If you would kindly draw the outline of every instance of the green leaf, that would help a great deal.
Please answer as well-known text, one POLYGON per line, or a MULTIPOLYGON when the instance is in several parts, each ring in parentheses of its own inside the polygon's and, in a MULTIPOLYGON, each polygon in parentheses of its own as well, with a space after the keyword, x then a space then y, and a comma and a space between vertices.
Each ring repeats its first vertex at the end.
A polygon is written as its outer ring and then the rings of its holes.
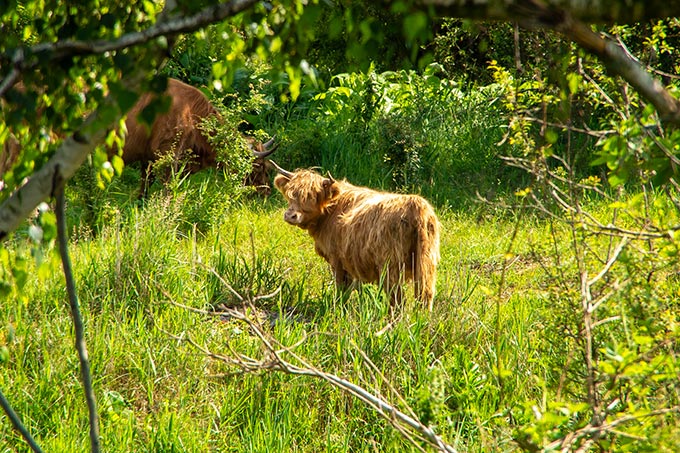
POLYGON ((149 82, 149 87, 153 92, 158 93, 163 93, 166 91, 168 83, 168 79, 167 75, 157 75, 149 82))
POLYGON ((576 94, 582 81, 582 77, 578 74, 574 73, 568 73, 567 78, 569 90, 571 94, 576 94))
POLYGON ((141 123, 151 127, 156 117, 160 114, 165 113, 169 110, 171 102, 171 97, 163 95, 152 99, 150 103, 141 111, 138 117, 141 123))
POLYGON ((621 177, 617 174, 614 173, 609 175, 608 180, 611 186, 613 187, 617 187, 624 184, 626 181, 626 179, 621 177))
POLYGON ((7 346, 3 345, 4 346, 0 346, 0 363, 5 363, 9 361, 10 354, 7 346))
POLYGON ((11 294, 12 288, 11 284, 8 282, 4 280, 0 280, 0 294, 3 298, 7 297, 11 294))
POLYGON ((138 94, 131 90, 125 89, 121 84, 115 83, 110 85, 111 93, 112 93, 121 112, 127 112, 132 108, 139 98, 138 94))
POLYGON ((124 167, 124 162, 122 158, 118 155, 116 154, 111 157, 110 161, 113 168, 118 175, 122 174, 124 167))
POLYGON ((548 143, 552 144, 556 143, 559 137, 558 133, 553 129, 547 129, 545 134, 545 138, 548 143))
POLYGON ((409 15, 404 19, 404 23, 403 27, 405 36, 406 36, 407 40, 411 42, 422 36, 423 32, 427 29, 428 18, 425 12, 419 11, 409 15))
POLYGON ((28 275, 28 274, 24 269, 16 267, 12 269, 12 274, 15 280, 16 285, 19 290, 23 289, 27 281, 28 275))
POLYGON ((56 238, 57 234, 56 219, 56 214, 52 211, 48 211, 41 214, 40 218, 40 222, 43 232, 43 241, 50 241, 56 238))

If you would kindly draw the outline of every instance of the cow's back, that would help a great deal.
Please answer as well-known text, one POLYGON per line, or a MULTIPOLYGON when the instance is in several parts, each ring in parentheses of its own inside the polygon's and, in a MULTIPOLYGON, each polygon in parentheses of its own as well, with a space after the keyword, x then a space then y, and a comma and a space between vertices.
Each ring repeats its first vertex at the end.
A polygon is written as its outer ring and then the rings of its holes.
POLYGON ((439 226, 434 210, 426 200, 416 195, 404 195, 378 192, 363 188, 354 188, 345 192, 337 201, 335 208, 320 230, 316 238, 318 251, 328 260, 338 259, 344 268, 354 279, 364 282, 378 282, 384 269, 393 274, 403 270, 407 279, 413 279, 413 257, 418 245, 419 235, 423 228, 430 229, 435 236, 438 259, 439 226))
POLYGON ((150 93, 143 94, 138 101, 130 110, 126 119, 127 135, 123 153, 123 159, 126 163, 154 161, 161 155, 174 147, 178 152, 191 148, 198 157, 207 156, 209 160, 214 158, 214 153, 207 139, 201 132, 199 125, 204 118, 215 115, 219 115, 215 108, 200 90, 175 79, 169 79, 166 93, 172 101, 168 112, 156 116, 150 129, 145 125, 141 124, 137 119, 141 111, 149 105, 154 95, 150 93))

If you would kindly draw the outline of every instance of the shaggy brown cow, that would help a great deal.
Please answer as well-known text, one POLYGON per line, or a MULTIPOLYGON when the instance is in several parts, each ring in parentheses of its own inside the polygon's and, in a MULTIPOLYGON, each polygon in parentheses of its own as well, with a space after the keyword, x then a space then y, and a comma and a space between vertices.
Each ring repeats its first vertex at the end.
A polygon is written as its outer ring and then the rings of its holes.
POLYGON ((274 181, 275 186, 290 204, 284 214, 284 221, 308 231, 314 240, 316 252, 330 264, 334 273, 336 283, 340 289, 347 288, 353 280, 370 283, 379 282, 383 271, 385 272, 384 289, 391 299, 392 310, 401 304, 402 292, 401 287, 402 279, 414 280, 414 294, 428 309, 432 310, 436 279, 436 267, 440 258, 439 247, 440 224, 431 205, 420 196, 380 192, 363 187, 354 186, 345 180, 338 181, 309 170, 299 170, 292 173, 282 169, 272 162, 279 172, 274 181))
MULTIPOLYGON (((217 154, 199 126, 205 118, 220 115, 217 110, 200 90, 175 79, 168 79, 166 94, 171 98, 171 106, 168 112, 157 115, 150 129, 137 121, 138 114, 153 100, 154 93, 145 93, 129 111, 126 118, 127 135, 121 157, 126 164, 140 161, 142 174, 142 186, 140 196, 144 196, 151 181, 148 165, 173 150, 179 158, 188 150, 192 152, 187 171, 193 173, 208 167, 215 167, 217 163, 217 154)), ((268 176, 264 158, 274 151, 272 145, 273 139, 263 144, 257 143, 254 139, 247 137, 248 144, 256 157, 252 171, 245 182, 256 187, 259 193, 268 195, 270 191, 268 176)), ((110 150, 111 155, 116 151, 110 150)))

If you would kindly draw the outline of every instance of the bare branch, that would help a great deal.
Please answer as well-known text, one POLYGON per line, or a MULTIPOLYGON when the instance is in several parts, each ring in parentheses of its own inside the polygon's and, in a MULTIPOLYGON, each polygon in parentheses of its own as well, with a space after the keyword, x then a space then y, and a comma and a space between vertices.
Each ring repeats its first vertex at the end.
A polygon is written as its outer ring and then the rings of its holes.
POLYGON ((597 138, 602 138, 617 132, 614 130, 591 130, 586 128, 582 128, 576 127, 570 124, 547 122, 545 120, 529 116, 524 116, 523 119, 527 121, 535 123, 539 123, 543 125, 568 131, 590 136, 597 138))
MULTIPOLYGON (((111 118, 104 122, 99 118, 98 112, 93 112, 85 120, 82 129, 66 139, 57 150, 52 158, 39 170, 32 175, 28 182, 12 194, 0 207, 0 241, 16 229, 23 220, 44 200, 52 194, 52 182, 59 167, 60 175, 66 180, 70 179, 94 148, 103 141, 107 133, 118 121, 121 117, 111 118)), ((241 12, 255 4, 256 0, 235 0, 205 8, 194 16, 174 18, 168 22, 159 21, 156 25, 144 31, 126 35, 114 41, 61 41, 56 43, 40 44, 29 49, 18 49, 12 57, 14 68, 0 84, 0 88, 8 89, 18 77, 18 72, 32 68, 35 63, 30 63, 26 55, 30 53, 47 53, 52 60, 68 55, 82 55, 106 52, 148 42, 160 36, 168 36, 197 29, 241 12)), ((138 73, 124 81, 127 88, 137 91, 143 75, 138 73)), ((104 103, 114 104, 116 100, 109 94, 104 103)))
POLYGON ((418 447, 410 435, 417 434, 419 438, 441 451, 447 453, 456 453, 455 449, 446 443, 428 426, 424 425, 414 418, 404 413, 389 403, 358 385, 336 375, 322 371, 308 364, 304 359, 297 355, 288 347, 275 347, 277 341, 265 332, 262 327, 245 313, 238 310, 226 308, 219 312, 211 312, 186 306, 171 299, 165 291, 164 293, 168 298, 166 302, 179 307, 198 313, 220 316, 226 313, 231 317, 247 324, 254 335, 258 337, 265 350, 265 358, 258 360, 231 350, 232 357, 212 352, 208 347, 197 344, 190 335, 184 332, 180 335, 171 334, 156 326, 178 342, 185 342, 209 357, 237 367, 243 371, 250 373, 264 371, 280 371, 290 374, 314 377, 322 379, 334 386, 358 398, 376 411, 408 440, 418 447), (303 366, 298 366, 284 359, 282 354, 289 354, 303 366))
POLYGON ((42 450, 33 438, 30 433, 14 410, 9 402, 0 389, 0 405, 3 409, 11 422, 15 430, 18 431, 27 443, 33 452, 38 453, 42 453, 42 450))
POLYGON ((75 283, 72 271, 70 258, 68 252, 68 239, 66 231, 64 187, 65 181, 61 179, 58 166, 55 175, 55 181, 57 229, 59 248, 70 306, 75 333, 75 344, 80 362, 81 376, 89 413, 89 419, 91 451, 95 453, 100 452, 99 423, 96 400, 92 380, 83 323, 79 305, 75 283))
MULTIPOLYGON (((562 212, 573 214, 578 213, 579 217, 578 222, 581 227, 591 232, 620 238, 624 237, 633 240, 666 239, 672 238, 675 233, 680 230, 680 224, 661 230, 645 224, 629 212, 630 217, 640 223, 639 231, 618 226, 611 223, 605 224, 599 221, 589 212, 579 211, 567 201, 570 197, 554 181, 569 184, 573 189, 590 190, 607 199, 612 198, 599 188, 591 185, 570 181, 556 173, 545 168, 537 168, 535 162, 528 159, 509 157, 501 157, 508 165, 522 169, 533 175, 549 187, 550 195, 562 212)), ((550 217, 562 223, 574 224, 574 219, 565 218, 556 214, 545 206, 537 196, 532 192, 531 197, 533 208, 550 217)), ((521 207, 511 205, 510 209, 517 209, 521 207)))
POLYGON ((623 250, 628 244, 631 240, 629 238, 623 237, 615 249, 612 255, 609 259, 606 265, 597 275, 587 282, 588 286, 591 286, 595 284, 609 272, 611 268, 618 259, 619 256, 623 250))
MULTIPOLYGON (((31 176, 29 180, 12 194, 0 207, 0 241, 16 229, 24 219, 28 217, 41 202, 54 194, 54 187, 53 182, 57 176, 65 181, 71 178, 93 150, 104 140, 108 132, 120 119, 119 115, 106 122, 102 121, 97 110, 86 117, 82 129, 64 140, 50 160, 31 176)), ((125 81, 127 85, 132 88, 139 86, 142 75, 138 74, 125 81)), ((104 102, 108 104, 115 104, 115 99, 110 94, 104 102)))

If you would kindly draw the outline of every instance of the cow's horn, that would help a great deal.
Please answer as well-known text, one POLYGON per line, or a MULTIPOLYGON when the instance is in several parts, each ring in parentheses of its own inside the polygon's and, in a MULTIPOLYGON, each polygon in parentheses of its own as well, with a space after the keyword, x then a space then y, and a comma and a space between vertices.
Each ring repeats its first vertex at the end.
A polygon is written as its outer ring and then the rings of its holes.
POLYGON ((329 170, 328 173, 328 179, 332 182, 330 183, 334 183, 336 182, 332 175, 331 174, 329 170))
POLYGON ((251 147, 251 151, 256 157, 261 158, 265 158, 272 154, 277 148, 279 144, 274 144, 275 136, 269 140, 261 145, 263 151, 257 151, 251 147))
POLYGON ((269 161, 276 169, 279 173, 286 177, 290 179, 292 178, 294 174, 280 167, 277 163, 270 159, 269 160, 269 161))

